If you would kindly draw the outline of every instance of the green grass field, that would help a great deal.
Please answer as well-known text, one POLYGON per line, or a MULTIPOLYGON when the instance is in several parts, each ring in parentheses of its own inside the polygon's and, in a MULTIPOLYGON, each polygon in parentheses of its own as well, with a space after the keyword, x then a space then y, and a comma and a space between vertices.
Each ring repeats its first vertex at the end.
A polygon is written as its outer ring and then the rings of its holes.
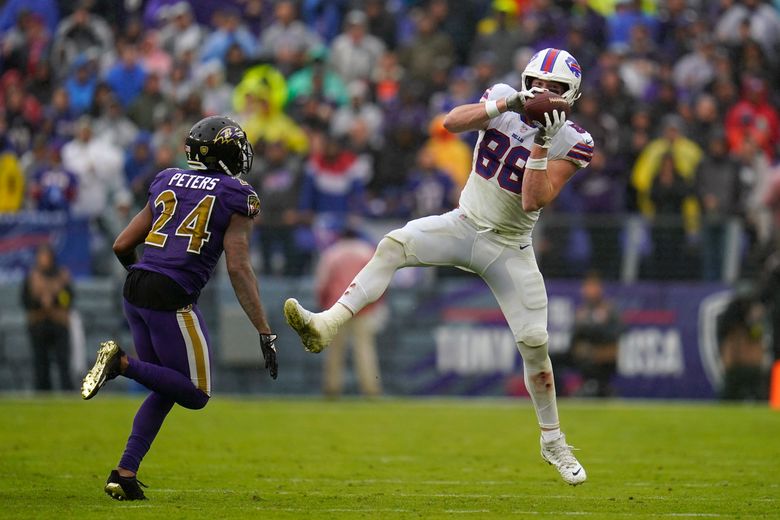
POLYGON ((195 412, 175 408, 139 472, 150 501, 118 503, 103 495, 102 484, 121 453, 140 397, 131 399, 102 394, 92 401, 0 398, 0 518, 113 518, 132 509, 132 518, 521 518, 780 518, 780 414, 762 406, 740 406, 614 402, 562 402, 560 407, 565 430, 590 478, 584 485, 574 488, 562 483, 554 469, 540 459, 534 413, 526 401, 403 400, 330 402, 315 400, 214 399, 203 411, 195 412))

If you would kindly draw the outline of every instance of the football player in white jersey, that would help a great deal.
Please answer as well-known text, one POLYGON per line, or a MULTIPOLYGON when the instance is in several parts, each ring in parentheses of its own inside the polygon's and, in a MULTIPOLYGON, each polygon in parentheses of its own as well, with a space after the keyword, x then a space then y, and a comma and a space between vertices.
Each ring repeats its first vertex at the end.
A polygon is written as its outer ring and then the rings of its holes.
POLYGON ((565 113, 557 111, 546 114, 545 124, 533 124, 523 116, 524 102, 544 89, 559 94, 571 104, 580 96, 581 69, 574 57, 564 50, 544 49, 534 55, 522 74, 522 85, 519 91, 505 84, 498 84, 487 90, 480 102, 456 107, 445 117, 445 127, 452 132, 479 130, 479 138, 475 147, 471 173, 460 197, 459 208, 445 214, 413 220, 402 228, 390 232, 381 240, 371 261, 355 278, 334 306, 320 313, 311 313, 291 297, 284 304, 285 317, 309 351, 318 352, 327 346, 343 323, 383 294, 397 269, 408 266, 440 265, 455 266, 474 272, 483 278, 494 294, 513 333, 523 360, 525 383, 533 401, 541 431, 541 452, 543 459, 555 466, 565 482, 574 485, 585 482, 586 472, 574 456, 560 429, 551 362, 548 353, 547 314, 547 293, 531 245, 531 234, 541 209, 553 200, 575 172, 589 163, 593 152, 593 141, 589 134, 566 118, 565 113))

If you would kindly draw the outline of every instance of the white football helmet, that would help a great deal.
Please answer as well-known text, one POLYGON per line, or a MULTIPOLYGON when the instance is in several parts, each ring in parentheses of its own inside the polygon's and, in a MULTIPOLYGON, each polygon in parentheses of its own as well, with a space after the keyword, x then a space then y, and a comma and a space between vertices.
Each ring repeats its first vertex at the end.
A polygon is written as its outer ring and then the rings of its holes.
POLYGON ((580 89, 582 70, 576 59, 567 51, 559 49, 548 48, 535 53, 521 75, 524 90, 530 90, 532 79, 560 82, 569 86, 568 90, 561 95, 571 106, 581 95, 580 89))

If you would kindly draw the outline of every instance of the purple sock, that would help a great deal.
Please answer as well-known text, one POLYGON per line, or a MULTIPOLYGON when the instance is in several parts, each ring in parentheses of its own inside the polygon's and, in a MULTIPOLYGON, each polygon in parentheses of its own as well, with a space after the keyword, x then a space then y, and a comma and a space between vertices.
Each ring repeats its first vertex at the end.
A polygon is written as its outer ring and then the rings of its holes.
POLYGON ((126 448, 118 466, 137 473, 141 461, 148 451, 153 441, 160 429, 165 418, 175 403, 171 400, 153 391, 141 406, 136 415, 133 424, 132 431, 127 443, 126 448))
POLYGON ((182 406, 191 409, 201 409, 206 405, 209 399, 208 395, 196 387, 188 377, 178 371, 165 367, 146 362, 133 358, 128 358, 129 364, 123 375, 140 383, 152 391, 156 392, 182 406))

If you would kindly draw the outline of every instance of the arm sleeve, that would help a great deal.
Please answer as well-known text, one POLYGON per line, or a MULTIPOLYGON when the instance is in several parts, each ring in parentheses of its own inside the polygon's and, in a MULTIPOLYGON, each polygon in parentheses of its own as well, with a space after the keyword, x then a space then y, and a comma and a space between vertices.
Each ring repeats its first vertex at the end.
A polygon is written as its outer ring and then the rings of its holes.
POLYGON ((260 211, 260 203, 258 195, 252 187, 246 182, 236 178, 234 180, 236 184, 235 189, 231 190, 227 199, 227 205, 230 211, 253 219, 260 211))

